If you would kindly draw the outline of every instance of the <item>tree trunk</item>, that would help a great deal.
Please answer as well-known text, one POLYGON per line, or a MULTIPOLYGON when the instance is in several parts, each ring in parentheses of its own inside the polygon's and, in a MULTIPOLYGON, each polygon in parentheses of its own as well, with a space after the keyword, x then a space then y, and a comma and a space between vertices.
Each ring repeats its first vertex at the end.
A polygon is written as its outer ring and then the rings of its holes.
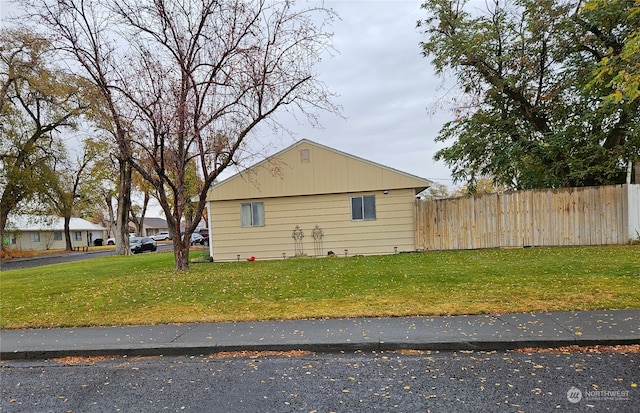
POLYGON ((176 240, 174 240, 174 247, 175 269, 178 271, 189 270, 189 258, 190 242, 191 234, 187 234, 186 231, 184 237, 180 237, 176 240))
POLYGON ((70 217, 66 216, 64 218, 64 231, 65 237, 66 251, 72 251, 72 243, 70 233, 70 217))
POLYGON ((131 202, 131 186, 132 168, 128 161, 124 160, 119 160, 120 165, 119 170, 120 177, 119 181, 118 202, 116 218, 116 228, 114 232, 116 240, 116 246, 115 255, 131 255, 128 232, 129 213, 131 202))
POLYGON ((8 215, 16 206, 18 202, 15 196, 16 191, 12 182, 9 182, 4 189, 4 191, 0 199, 0 249, 5 250, 7 246, 5 246, 4 241, 5 231, 8 220, 8 215))
POLYGON ((144 198, 143 205, 139 221, 139 226, 138 228, 139 236, 146 236, 148 235, 143 232, 144 230, 144 222, 146 214, 146 210, 147 210, 150 199, 150 197, 149 193, 145 191, 144 194, 144 198))
POLYGON ((111 196, 110 194, 104 194, 103 192, 103 195, 104 201, 108 211, 109 223, 107 238, 115 237, 115 229, 116 225, 114 213, 112 205, 112 201, 111 196))
POLYGON ((6 246, 4 241, 5 233, 5 229, 8 218, 6 212, 5 214, 4 208, 0 208, 0 247, 3 251, 8 246, 6 246))
POLYGON ((150 196, 148 192, 144 192, 144 199, 142 209, 141 207, 140 217, 137 217, 133 211, 134 210, 130 210, 130 219, 132 223, 136 226, 136 235, 141 237, 148 236, 144 232, 144 222, 148 205, 150 200, 150 196))

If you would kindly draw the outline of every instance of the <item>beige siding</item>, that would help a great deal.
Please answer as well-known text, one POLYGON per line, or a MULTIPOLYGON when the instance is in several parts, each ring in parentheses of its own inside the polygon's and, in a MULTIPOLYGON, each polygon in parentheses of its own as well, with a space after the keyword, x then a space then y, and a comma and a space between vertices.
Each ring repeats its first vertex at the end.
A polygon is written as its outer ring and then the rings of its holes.
POLYGON ((258 259, 270 259, 295 256, 296 251, 292 235, 296 226, 300 227, 304 234, 302 245, 303 253, 309 256, 325 256, 329 250, 343 257, 347 248, 347 255, 393 253, 396 246, 398 252, 415 250, 415 239, 414 204, 415 190, 411 189, 392 190, 386 195, 382 191, 273 198, 255 198, 250 201, 264 203, 265 227, 242 228, 240 221, 240 204, 247 201, 234 200, 214 202, 210 204, 211 224, 211 235, 214 261, 236 260, 239 254, 241 260, 254 256, 258 259), (351 196, 376 195, 376 220, 366 221, 351 221, 351 196), (323 231, 322 243, 314 242, 312 233, 316 225, 323 231))
POLYGON ((424 189, 430 185, 429 181, 409 174, 325 147, 307 140, 302 141, 256 165, 245 172, 230 178, 216 185, 209 191, 208 200, 229 200, 340 193, 351 193, 359 191, 371 191, 410 188, 424 189), (303 162, 301 151, 307 151, 309 158, 303 162))
MULTIPOLYGON (((15 239, 16 243, 15 244, 11 243, 10 247, 26 251, 30 250, 37 251, 64 249, 66 248, 66 244, 64 236, 64 231, 23 231, 25 232, 9 233, 8 235, 10 239, 15 239), (55 240, 54 232, 61 232, 62 240, 55 240), (39 241, 33 241, 32 234, 37 232, 39 235, 39 241)), ((81 229, 80 231, 82 238, 81 240, 76 240, 74 235, 76 231, 71 230, 71 237, 72 247, 82 247, 87 246, 87 231, 81 229)), ((100 238, 103 236, 94 232, 92 239, 100 238)), ((103 238, 105 244, 107 240, 103 238)))

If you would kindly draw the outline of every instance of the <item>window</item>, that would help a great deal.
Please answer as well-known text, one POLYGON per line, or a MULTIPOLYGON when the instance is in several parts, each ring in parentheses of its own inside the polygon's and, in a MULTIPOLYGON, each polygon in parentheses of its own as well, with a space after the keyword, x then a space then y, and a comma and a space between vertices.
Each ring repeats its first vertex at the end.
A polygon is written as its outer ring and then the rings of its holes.
POLYGON ((74 240, 77 241, 82 241, 82 233, 81 231, 77 231, 75 232, 74 233, 74 240))
POLYGON ((60 232, 54 232, 54 240, 57 241, 61 241, 62 239, 62 233, 60 232))
POLYGON ((241 227, 249 227, 264 226, 264 206, 262 202, 256 202, 254 203, 245 203, 241 204, 241 227))
POLYGON ((352 220, 356 221, 365 220, 376 220, 376 216, 375 195, 369 195, 365 196, 353 197, 351 199, 351 216, 352 220))
POLYGON ((32 232, 30 236, 31 242, 40 242, 40 236, 39 232, 32 232))

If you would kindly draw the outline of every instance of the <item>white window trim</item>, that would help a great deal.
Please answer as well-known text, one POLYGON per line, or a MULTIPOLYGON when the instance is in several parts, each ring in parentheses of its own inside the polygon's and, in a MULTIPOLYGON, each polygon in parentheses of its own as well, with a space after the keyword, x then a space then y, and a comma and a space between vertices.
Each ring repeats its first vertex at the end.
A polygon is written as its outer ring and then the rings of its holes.
POLYGON ((264 206, 264 202, 247 202, 245 203, 241 203, 241 210, 240 214, 241 226, 242 228, 265 227, 264 206), (251 222, 246 225, 243 220, 242 210, 245 205, 249 205, 251 210, 250 219, 251 222), (254 221, 254 216, 255 212, 254 210, 259 204, 261 207, 262 222, 257 225, 254 221))
POLYGON ((368 221, 373 221, 377 220, 377 216, 376 199, 375 195, 362 195, 360 196, 354 196, 350 198, 351 220, 355 222, 368 221), (365 198, 373 198, 374 202, 374 218, 367 218, 365 212, 365 198), (361 208, 362 208, 361 212, 362 218, 354 218, 353 204, 353 200, 359 198, 361 201, 361 208))

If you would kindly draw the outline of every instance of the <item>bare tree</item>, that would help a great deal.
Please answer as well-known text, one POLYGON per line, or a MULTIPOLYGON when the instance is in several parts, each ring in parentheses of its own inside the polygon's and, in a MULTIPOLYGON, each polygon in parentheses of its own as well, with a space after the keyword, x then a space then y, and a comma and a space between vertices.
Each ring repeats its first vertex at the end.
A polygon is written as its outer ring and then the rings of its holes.
POLYGON ((103 0, 27 0, 21 5, 29 16, 29 24, 38 23, 37 28, 43 30, 57 48, 70 63, 75 62, 74 68, 93 83, 99 92, 103 101, 95 109, 94 117, 102 119, 100 126, 111 134, 117 149, 115 156, 119 165, 117 178, 118 192, 118 206, 115 222, 116 254, 125 255, 132 254, 129 248, 128 225, 129 211, 131 203, 131 182, 132 166, 130 162, 131 148, 127 119, 124 115, 115 81, 119 76, 121 57, 118 53, 120 39, 112 26, 114 16, 103 7, 103 0))
POLYGON ((305 114, 312 122, 318 110, 337 111, 326 88, 314 75, 313 68, 330 44, 331 36, 325 29, 335 15, 323 7, 300 6, 289 0, 187 0, 178 2, 167 0, 59 0, 54 7, 46 6, 47 0, 30 0, 38 3, 56 33, 61 33, 84 68, 95 73, 92 77, 105 94, 114 122, 116 139, 121 145, 119 154, 154 187, 156 196, 164 212, 174 244, 175 265, 178 270, 188 270, 190 239, 204 210, 209 187, 226 168, 237 163, 244 147, 260 125, 278 126, 275 115, 283 109, 305 114), (190 168, 195 168, 201 179, 190 179, 190 168), (73 11, 63 19, 51 20, 51 17, 73 11), (182 220, 186 222, 184 235, 179 235, 182 220), (79 24, 85 32, 75 29, 79 24), (81 36, 91 38, 78 41, 81 36))

